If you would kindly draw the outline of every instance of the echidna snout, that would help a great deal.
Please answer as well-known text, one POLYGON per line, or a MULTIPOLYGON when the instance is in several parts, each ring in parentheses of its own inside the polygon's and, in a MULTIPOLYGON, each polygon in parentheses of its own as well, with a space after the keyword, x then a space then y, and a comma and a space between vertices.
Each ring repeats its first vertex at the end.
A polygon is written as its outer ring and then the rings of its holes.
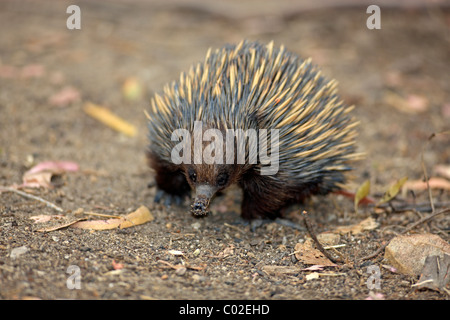
POLYGON ((205 185, 200 185, 196 187, 196 193, 191 206, 191 211, 193 215, 198 216, 204 216, 208 214, 209 210, 209 204, 211 199, 214 195, 216 191, 214 187, 210 185, 204 184, 205 185))

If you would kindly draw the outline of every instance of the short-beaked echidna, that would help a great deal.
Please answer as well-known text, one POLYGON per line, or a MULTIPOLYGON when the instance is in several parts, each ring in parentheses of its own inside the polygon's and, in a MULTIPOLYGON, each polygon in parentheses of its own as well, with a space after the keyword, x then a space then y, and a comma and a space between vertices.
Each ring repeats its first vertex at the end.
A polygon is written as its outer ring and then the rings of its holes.
POLYGON ((214 51, 209 50, 203 63, 192 66, 189 72, 181 74, 179 81, 165 86, 163 94, 154 94, 148 114, 150 146, 148 152, 149 165, 157 172, 155 178, 158 190, 154 200, 158 202, 163 196, 169 204, 172 199, 179 200, 194 191, 191 213, 204 216, 208 211, 210 201, 216 193, 235 183, 243 189, 242 217, 247 219, 260 218, 273 218, 280 215, 280 210, 288 204, 301 201, 313 194, 325 194, 339 189, 345 181, 344 173, 351 169, 348 163, 361 155, 355 152, 355 142, 357 122, 350 114, 353 107, 346 106, 337 94, 337 82, 323 77, 320 71, 309 59, 303 60, 283 47, 277 48, 271 43, 264 45, 257 42, 243 41, 236 45, 229 45, 214 51), (277 161, 275 170, 263 172, 270 164, 269 158, 277 161), (229 152, 225 147, 230 140, 235 152, 229 152), (229 132, 236 133, 230 139, 226 138, 229 132), (245 151, 245 158, 240 157, 239 151, 245 151), (256 141, 249 138, 256 131, 256 141))

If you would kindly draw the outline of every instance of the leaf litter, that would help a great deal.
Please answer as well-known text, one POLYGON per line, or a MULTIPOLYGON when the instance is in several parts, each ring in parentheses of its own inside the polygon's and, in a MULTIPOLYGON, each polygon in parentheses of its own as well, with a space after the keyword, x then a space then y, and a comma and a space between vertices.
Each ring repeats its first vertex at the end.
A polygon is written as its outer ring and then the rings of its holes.
MULTIPOLYGON (((49 232, 59 230, 68 227, 83 229, 94 230, 101 230, 122 229, 131 227, 146 223, 154 220, 154 217, 146 206, 141 206, 136 210, 125 216, 116 216, 110 219, 84 221, 88 218, 77 218, 79 219, 67 218, 71 220, 65 223, 54 226, 46 227, 36 230, 39 232, 49 232)), ((38 219, 42 221, 42 217, 38 215, 38 219)))

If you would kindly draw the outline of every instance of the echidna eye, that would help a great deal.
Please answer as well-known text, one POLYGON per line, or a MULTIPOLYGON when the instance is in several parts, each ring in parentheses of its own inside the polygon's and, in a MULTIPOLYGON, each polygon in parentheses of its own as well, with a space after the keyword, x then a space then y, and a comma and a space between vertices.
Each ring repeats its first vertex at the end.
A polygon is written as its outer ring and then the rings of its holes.
POLYGON ((226 174, 220 174, 217 178, 216 182, 218 186, 222 186, 221 187, 227 184, 228 180, 228 175, 226 174))
POLYGON ((189 177, 189 178, 192 182, 196 182, 197 176, 194 170, 193 169, 189 169, 188 173, 189 177))

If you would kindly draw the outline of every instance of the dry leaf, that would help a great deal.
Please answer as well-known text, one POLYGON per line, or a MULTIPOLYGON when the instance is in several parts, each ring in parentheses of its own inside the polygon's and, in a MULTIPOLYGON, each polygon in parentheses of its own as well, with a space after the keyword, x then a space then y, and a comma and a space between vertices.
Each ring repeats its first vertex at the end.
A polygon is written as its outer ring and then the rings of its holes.
POLYGON ((71 171, 73 172, 79 170, 78 164, 74 162, 60 161, 49 161, 45 162, 42 162, 33 167, 29 170, 25 172, 22 178, 23 182, 22 187, 37 188, 42 187, 50 189, 53 188, 51 181, 52 176, 61 174, 65 172, 71 171))
POLYGON ((323 253, 316 249, 312 247, 311 242, 306 241, 303 245, 302 243, 297 243, 294 248, 295 256, 298 260, 305 264, 315 265, 330 266, 337 266, 322 254, 323 253))
POLYGON ((137 131, 136 127, 114 114, 109 110, 101 106, 96 105, 89 102, 85 104, 84 109, 85 112, 92 117, 115 130, 123 133, 127 135, 132 137, 136 135, 137 131))
POLYGON ((109 219, 107 220, 97 220, 83 221, 72 225, 72 227, 77 228, 85 229, 102 230, 108 230, 118 228, 120 225, 124 220, 122 219, 109 219))
POLYGON ((377 204, 377 206, 383 203, 385 203, 393 199, 398 193, 402 187, 408 179, 408 177, 404 177, 400 179, 395 183, 396 184, 391 185, 387 191, 385 193, 382 198, 377 204))
POLYGON ((371 217, 370 217, 366 219, 357 224, 355 224, 347 226, 340 226, 333 230, 333 232, 336 232, 342 234, 352 233, 353 234, 358 234, 364 231, 372 230, 378 227, 379 224, 371 217))
POLYGON ((81 223, 82 221, 86 219, 87 218, 80 218, 60 225, 49 227, 43 228, 36 231, 41 232, 49 232, 59 230, 73 225, 77 223, 81 223))
POLYGON ((42 187, 44 188, 51 189, 54 187, 51 183, 51 179, 53 175, 53 173, 49 172, 40 172, 38 173, 25 173, 23 177, 23 182, 22 186, 24 187, 33 188, 38 188, 42 187))
POLYGON ((427 288, 433 290, 444 292, 447 286, 450 282, 450 254, 444 254, 444 257, 436 256, 427 256, 419 281, 412 286, 420 288, 418 289, 427 288))
POLYGON ((350 233, 355 234, 355 235, 367 230, 372 230, 378 227, 378 223, 371 217, 370 217, 366 219, 357 224, 354 224, 346 226, 340 226, 333 230, 333 232, 336 232, 341 234, 345 234, 350 233))
POLYGON ((366 180, 358 189, 356 192, 354 200, 354 208, 356 213, 357 211, 358 205, 361 200, 365 198, 369 194, 370 190, 370 181, 368 180, 366 180))
POLYGON ((154 218, 147 207, 143 206, 142 206, 136 210, 125 217, 125 221, 120 225, 120 229, 126 228, 141 224, 154 220, 154 218))
POLYGON ((154 218, 150 211, 145 206, 141 206, 140 208, 124 217, 118 217, 117 219, 99 220, 82 221, 72 225, 72 227, 84 229, 102 230, 106 230, 118 228, 122 229, 142 224, 153 220, 154 218))
POLYGON ((79 166, 77 163, 68 161, 45 161, 47 162, 42 162, 36 165, 26 172, 31 173, 35 173, 45 171, 49 171, 56 174, 60 174, 61 173, 71 171, 69 172, 74 172, 79 170, 79 166))

